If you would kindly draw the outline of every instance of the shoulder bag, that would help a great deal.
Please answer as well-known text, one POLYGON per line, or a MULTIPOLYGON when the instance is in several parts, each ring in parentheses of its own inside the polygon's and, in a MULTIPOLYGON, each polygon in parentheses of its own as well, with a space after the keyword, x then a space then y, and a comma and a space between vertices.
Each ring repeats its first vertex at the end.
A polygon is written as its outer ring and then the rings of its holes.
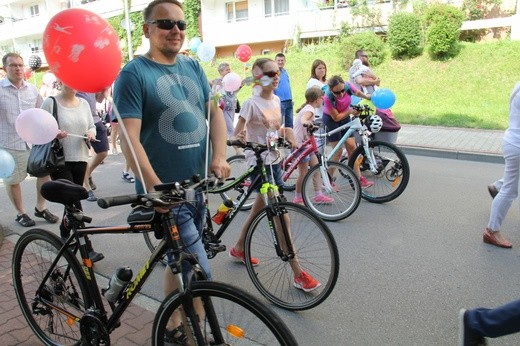
MULTIPOLYGON (((50 142, 42 145, 33 145, 31 149, 27 165, 27 172, 31 175, 37 177, 42 177, 50 175, 60 168, 65 166, 65 158, 62 143, 56 138, 50 142)), ((57 105, 54 97, 50 97, 53 101, 53 110, 52 114, 58 122, 57 111, 57 105)))

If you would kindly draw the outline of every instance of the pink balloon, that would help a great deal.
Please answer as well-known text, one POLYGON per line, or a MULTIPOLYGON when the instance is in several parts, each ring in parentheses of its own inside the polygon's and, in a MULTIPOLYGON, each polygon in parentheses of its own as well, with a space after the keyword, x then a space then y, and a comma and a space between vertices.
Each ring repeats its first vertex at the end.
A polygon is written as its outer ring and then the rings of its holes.
POLYGON ((98 15, 87 10, 76 8, 69 8, 58 13, 50 19, 43 34, 43 48, 50 70, 65 84, 74 89, 85 92, 98 92, 111 85, 120 71, 122 58, 119 42, 118 34, 106 20, 98 15))
POLYGON ((53 115, 45 110, 38 108, 33 108, 22 111, 16 119, 15 124, 15 128, 19 136, 25 141, 32 144, 45 144, 51 141, 55 138, 59 131, 57 122, 53 115))
POLYGON ((240 88, 241 84, 241 79, 239 75, 235 73, 231 72, 230 72, 223 77, 223 82, 224 90, 228 92, 232 92, 236 91, 240 88))

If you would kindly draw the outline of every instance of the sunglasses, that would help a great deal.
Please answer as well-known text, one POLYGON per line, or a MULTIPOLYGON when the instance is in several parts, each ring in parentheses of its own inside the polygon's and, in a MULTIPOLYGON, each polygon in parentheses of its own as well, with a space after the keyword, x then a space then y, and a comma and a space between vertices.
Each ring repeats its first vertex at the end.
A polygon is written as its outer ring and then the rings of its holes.
POLYGON ((166 19, 156 19, 158 20, 147 21, 148 24, 156 24, 159 29, 166 30, 170 30, 174 28, 176 26, 178 27, 180 31, 184 31, 186 28, 186 21, 182 20, 174 21, 176 20, 166 19))
POLYGON ((340 95, 344 93, 346 91, 342 90, 340 91, 333 91, 331 92, 335 95, 340 95))
POLYGON ((280 76, 280 72, 279 70, 277 71, 263 71, 262 74, 271 78, 273 78, 277 76, 280 76))

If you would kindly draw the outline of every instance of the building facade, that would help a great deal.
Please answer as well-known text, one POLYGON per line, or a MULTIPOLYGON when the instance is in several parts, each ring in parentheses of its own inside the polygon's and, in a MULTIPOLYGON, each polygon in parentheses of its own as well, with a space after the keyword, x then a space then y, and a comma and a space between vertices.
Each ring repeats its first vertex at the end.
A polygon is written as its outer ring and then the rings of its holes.
MULTIPOLYGON (((367 0, 371 11, 371 16, 355 16, 355 10, 349 6, 355 0, 203 0, 201 4, 200 29, 203 41, 214 45, 217 49, 217 56, 228 56, 233 54, 239 44, 248 44, 253 50, 253 54, 269 54, 284 50, 292 40, 309 40, 338 35, 342 26, 346 23, 352 28, 374 27, 378 30, 385 31, 388 23, 388 18, 398 10, 411 10, 411 1, 377 0, 367 0)), ((42 35, 50 18, 64 9, 78 7, 91 11, 105 18, 123 14, 126 0, 0 0, 0 55, 13 51, 19 52, 27 61, 29 56, 36 54, 40 56, 45 67, 46 62, 42 49, 42 35)), ((505 18, 464 23, 463 28, 469 29, 486 27, 511 26, 512 30, 511 39, 520 39, 520 18, 518 11, 520 0, 502 0, 501 8, 516 14, 505 18)), ((130 12, 141 11, 151 0, 131 0, 130 12)), ((455 6, 461 6, 463 0, 447 0, 455 6)))

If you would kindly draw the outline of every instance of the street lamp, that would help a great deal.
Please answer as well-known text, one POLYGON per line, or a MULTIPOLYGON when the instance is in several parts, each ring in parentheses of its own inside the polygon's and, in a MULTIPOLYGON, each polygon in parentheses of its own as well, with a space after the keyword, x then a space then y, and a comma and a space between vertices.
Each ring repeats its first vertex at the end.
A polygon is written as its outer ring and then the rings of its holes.
POLYGON ((130 20, 129 15, 128 0, 124 0, 125 27, 127 34, 128 51, 129 57, 129 61, 133 60, 133 50, 131 32, 132 31, 131 24, 133 24, 130 20))

